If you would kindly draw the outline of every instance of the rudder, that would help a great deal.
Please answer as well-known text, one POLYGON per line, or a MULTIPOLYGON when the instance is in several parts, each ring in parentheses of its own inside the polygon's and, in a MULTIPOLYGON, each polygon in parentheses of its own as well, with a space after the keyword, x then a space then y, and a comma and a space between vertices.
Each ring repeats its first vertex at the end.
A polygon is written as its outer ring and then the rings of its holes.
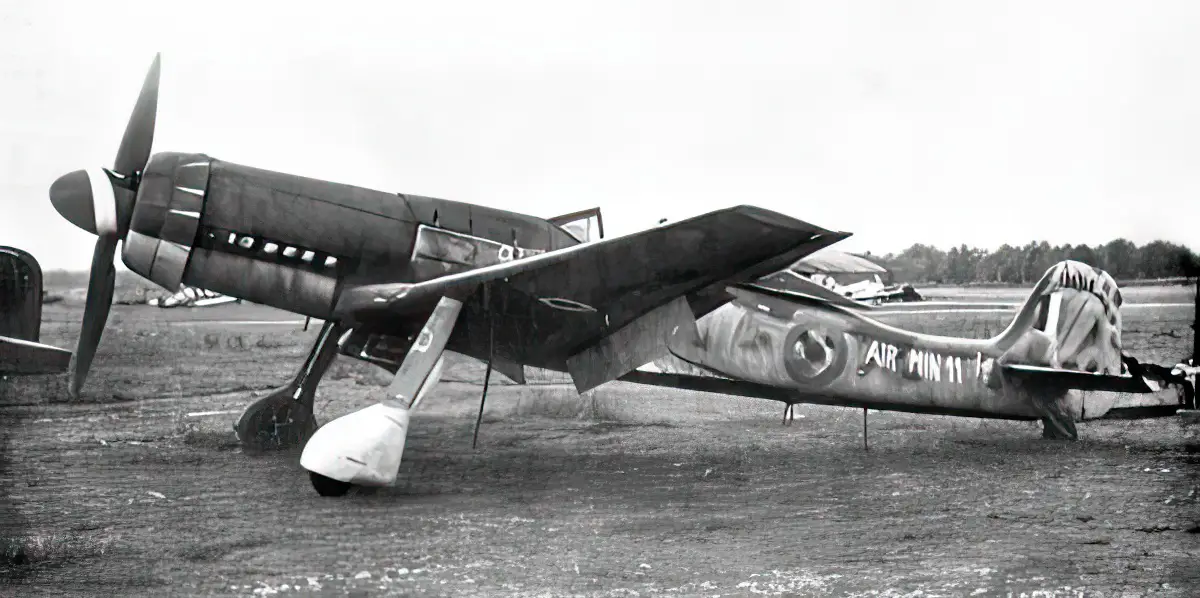
POLYGON ((42 305, 42 271, 36 259, 30 254, 20 249, 0 246, 0 335, 35 342, 39 342, 42 305))

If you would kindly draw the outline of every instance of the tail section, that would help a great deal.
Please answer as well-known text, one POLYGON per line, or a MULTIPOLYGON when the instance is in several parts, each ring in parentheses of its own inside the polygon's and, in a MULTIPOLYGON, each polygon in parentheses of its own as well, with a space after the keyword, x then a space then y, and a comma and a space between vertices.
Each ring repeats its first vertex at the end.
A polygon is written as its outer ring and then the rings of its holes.
POLYGON ((1074 422, 1107 417, 1149 417, 1172 414, 1183 405, 1173 391, 1162 392, 1168 383, 1178 382, 1174 376, 1153 375, 1153 366, 1143 366, 1123 353, 1121 312, 1122 296, 1113 278, 1102 270, 1076 261, 1063 261, 1049 270, 1018 316, 1030 318, 1031 323, 1020 338, 996 360, 1008 379, 1017 382, 1032 391, 1035 407, 1042 412, 1045 436, 1059 438, 1076 438, 1074 422))
POLYGON ((1075 261, 1062 261, 1048 270, 1007 329, 994 340, 1003 354, 1001 363, 1019 364, 1118 376, 1123 374, 1120 307, 1123 299, 1115 281, 1106 271, 1075 261))

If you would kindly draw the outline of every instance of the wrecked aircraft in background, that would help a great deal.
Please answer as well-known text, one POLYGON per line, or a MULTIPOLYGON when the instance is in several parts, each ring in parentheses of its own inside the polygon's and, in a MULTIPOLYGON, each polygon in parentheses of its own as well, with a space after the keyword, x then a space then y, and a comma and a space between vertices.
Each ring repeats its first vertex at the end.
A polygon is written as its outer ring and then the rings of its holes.
POLYGON ((175 293, 146 300, 147 305, 163 308, 184 307, 204 307, 242 301, 240 299, 188 285, 181 285, 181 289, 175 293))
POLYGON ((39 343, 43 298, 42 272, 38 261, 30 254, 17 248, 0 246, 0 376, 62 373, 67 370, 71 356, 70 351, 39 343))
POLYGON ((798 290, 800 283, 793 283, 796 279, 813 282, 841 296, 869 305, 880 305, 885 303, 923 301, 923 297, 909 284, 885 284, 883 277, 890 276, 888 270, 863 257, 827 248, 800 260, 783 270, 763 279, 763 283, 769 286, 786 290, 798 290))

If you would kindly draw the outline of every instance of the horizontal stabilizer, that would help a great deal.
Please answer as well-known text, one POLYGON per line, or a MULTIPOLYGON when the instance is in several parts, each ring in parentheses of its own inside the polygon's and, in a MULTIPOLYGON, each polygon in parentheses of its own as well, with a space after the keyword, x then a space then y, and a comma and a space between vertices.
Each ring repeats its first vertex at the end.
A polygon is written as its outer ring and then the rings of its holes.
POLYGON ((1038 385, 1052 388, 1131 393, 1149 393, 1156 392, 1143 377, 1131 375, 1110 375, 1030 365, 1014 364, 1001 365, 1003 373, 1027 384, 1038 385))
POLYGON ((24 375, 55 374, 65 372, 68 368, 72 354, 71 351, 39 343, 4 336, 0 336, 0 373, 7 375, 24 375))
POLYGON ((639 369, 621 376, 618 380, 625 382, 726 395, 772 400, 788 404, 809 404, 885 410, 938 415, 1025 421, 1036 419, 1029 416, 1005 414, 976 409, 962 409, 929 405, 901 404, 888 401, 861 399, 807 392, 754 382, 727 378, 674 373, 655 372, 639 369))

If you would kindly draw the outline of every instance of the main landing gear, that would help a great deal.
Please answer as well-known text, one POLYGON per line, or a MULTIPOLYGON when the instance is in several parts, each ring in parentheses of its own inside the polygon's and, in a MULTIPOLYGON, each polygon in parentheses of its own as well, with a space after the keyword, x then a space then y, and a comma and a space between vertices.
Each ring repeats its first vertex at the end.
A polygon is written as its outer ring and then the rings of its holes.
POLYGON ((310 479, 316 491, 323 496, 341 496, 354 485, 387 486, 396 480, 406 440, 410 412, 436 383, 440 377, 443 364, 443 352, 463 305, 460 301, 443 296, 430 315, 413 346, 408 351, 387 390, 388 398, 376 404, 338 418, 317 429, 307 443, 301 456, 301 466, 310 472, 310 479))
POLYGON ((311 471, 309 473, 311 484, 321 497, 339 497, 344 495, 353 487, 352 483, 340 481, 311 471))
POLYGON ((787 426, 791 425, 794 421, 794 409, 795 403, 786 403, 784 411, 782 425, 787 426))
POLYGON ((249 405, 235 425, 235 432, 245 448, 255 451, 283 450, 302 444, 318 428, 313 409, 315 393, 320 380, 337 355, 337 342, 346 327, 336 322, 325 322, 303 366, 291 382, 249 405))

